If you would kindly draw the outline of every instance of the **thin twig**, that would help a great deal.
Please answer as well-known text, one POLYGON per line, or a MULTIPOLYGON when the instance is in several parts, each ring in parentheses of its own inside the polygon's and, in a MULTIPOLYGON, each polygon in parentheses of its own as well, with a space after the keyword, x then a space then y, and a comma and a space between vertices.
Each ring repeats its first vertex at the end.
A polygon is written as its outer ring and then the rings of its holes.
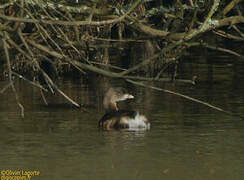
POLYGON ((6 32, 4 32, 4 36, 2 40, 3 42, 4 50, 5 54, 8 67, 9 77, 9 81, 13 91, 14 92, 16 101, 21 110, 21 117, 24 118, 24 108, 22 104, 20 103, 18 95, 12 80, 12 73, 10 61, 9 54, 6 41, 6 36, 7 38, 6 32))
POLYGON ((223 52, 228 53, 244 60, 244 56, 240 54, 229 49, 218 47, 209 45, 205 43, 202 43, 203 46, 213 50, 217 50, 223 52))
POLYGON ((13 82, 14 81, 10 82, 3 88, 2 88, 0 92, 1 94, 5 92, 5 90, 6 90, 10 87, 11 87, 13 82))
POLYGON ((43 100, 46 105, 48 105, 48 103, 42 90, 43 89, 40 89, 40 93, 43 100))
POLYGON ((220 30, 213 30, 214 33, 220 36, 230 39, 238 40, 239 41, 244 41, 244 37, 235 36, 235 35, 227 33, 227 32, 220 30))
POLYGON ((41 90, 45 90, 43 91, 48 92, 48 90, 39 84, 36 83, 27 79, 21 75, 13 71, 12 70, 12 74, 16 75, 17 77, 24 80, 30 84, 41 89, 41 90))
POLYGON ((165 89, 160 88, 149 85, 144 84, 144 83, 131 80, 127 79, 127 81, 133 84, 134 84, 144 87, 152 89, 159 91, 160 91, 171 94, 182 97, 191 101, 199 103, 209 107, 216 110, 224 113, 228 115, 238 117, 244 119, 244 116, 239 114, 234 113, 229 111, 226 111, 221 108, 215 106, 203 101, 193 98, 189 96, 185 95, 172 91, 165 89))

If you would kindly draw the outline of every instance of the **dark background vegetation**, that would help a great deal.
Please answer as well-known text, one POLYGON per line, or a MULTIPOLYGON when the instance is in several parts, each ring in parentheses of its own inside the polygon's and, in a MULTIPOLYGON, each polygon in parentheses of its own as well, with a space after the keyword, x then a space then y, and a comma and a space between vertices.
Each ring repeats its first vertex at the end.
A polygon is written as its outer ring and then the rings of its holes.
MULTIPOLYGON (((66 96, 55 84, 55 79, 60 76, 71 76, 89 78, 97 74, 113 78, 121 78, 133 83, 140 81, 181 81, 178 72, 190 70, 182 69, 181 65, 187 61, 199 62, 196 55, 203 54, 207 57, 203 63, 242 63, 244 59, 243 53, 244 45, 244 28, 243 24, 244 20, 243 12, 244 12, 243 0, 149 0, 119 0, 70 1, 31 1, 9 0, 0 2, 0 34, 1 38, 0 47, 0 72, 1 79, 9 79, 9 83, 1 92, 10 87, 15 91, 13 78, 8 78, 13 76, 21 78, 38 87, 43 91, 58 91, 75 105, 79 106, 66 96)), ((195 76, 182 82, 194 83, 195 76)))

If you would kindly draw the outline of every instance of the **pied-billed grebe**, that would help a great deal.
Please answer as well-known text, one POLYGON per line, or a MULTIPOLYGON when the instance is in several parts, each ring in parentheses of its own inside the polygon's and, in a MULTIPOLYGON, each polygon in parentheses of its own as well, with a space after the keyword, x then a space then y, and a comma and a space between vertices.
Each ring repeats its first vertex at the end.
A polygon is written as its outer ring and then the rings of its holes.
POLYGON ((103 127, 104 129, 119 128, 123 128, 136 129, 140 128, 144 129, 148 129, 150 128, 150 124, 145 116, 140 114, 137 112, 133 110, 119 110, 117 104, 117 102, 126 100, 127 99, 133 99, 134 97, 135 96, 125 93, 125 92, 123 88, 110 88, 107 92, 104 97, 103 104, 106 111, 106 113, 99 121, 99 127, 103 127))

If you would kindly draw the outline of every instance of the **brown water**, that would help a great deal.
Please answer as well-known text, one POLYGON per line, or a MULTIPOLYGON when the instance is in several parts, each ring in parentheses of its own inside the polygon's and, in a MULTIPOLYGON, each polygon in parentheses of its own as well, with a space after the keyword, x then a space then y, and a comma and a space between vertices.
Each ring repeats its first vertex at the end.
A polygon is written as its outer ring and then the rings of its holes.
MULTIPOLYGON (((64 92, 78 102, 84 105, 89 112, 84 112, 71 106, 59 95, 48 95, 47 99, 51 106, 47 107, 43 103, 38 89, 34 88, 22 81, 17 81, 16 85, 21 101, 25 108, 25 118, 21 120, 19 109, 15 102, 14 96, 10 89, 0 96, 0 171, 7 170, 15 171, 19 170, 40 171, 40 175, 31 177, 31 179, 111 179, 136 179, 145 180, 152 179, 187 180, 191 179, 198 180, 212 179, 217 180, 240 180, 244 178, 244 121, 223 114, 209 108, 172 95, 132 85, 119 80, 109 80, 101 78, 94 78, 85 83, 81 80, 59 80, 57 83, 64 92), (134 101, 129 101, 129 108, 134 108, 146 114, 151 123, 151 130, 131 132, 127 131, 102 131, 97 128, 97 122, 103 114, 102 103, 102 95, 109 86, 124 86, 137 97, 134 101)), ((185 78, 195 74, 200 75, 198 85, 194 86, 187 84, 175 84, 155 85, 182 93, 208 102, 230 111, 244 113, 244 87, 241 83, 244 79, 244 68, 238 64, 227 68, 223 66, 203 66, 196 68, 194 72, 184 74, 185 78)), ((8 82, 0 82, 1 88, 8 82)), ((119 106, 128 106, 123 103, 119 106)))

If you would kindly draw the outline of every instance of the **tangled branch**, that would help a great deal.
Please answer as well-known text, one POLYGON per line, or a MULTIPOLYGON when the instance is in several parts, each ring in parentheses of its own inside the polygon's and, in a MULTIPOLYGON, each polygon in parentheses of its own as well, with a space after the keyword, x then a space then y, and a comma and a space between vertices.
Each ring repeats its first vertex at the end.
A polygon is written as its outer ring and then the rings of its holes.
MULTIPOLYGON (((71 98, 66 95, 55 83, 53 77, 41 66, 46 61, 56 68, 64 66, 68 66, 79 71, 82 75, 86 76, 88 71, 108 77, 124 79, 131 83, 141 85, 140 81, 181 82, 195 84, 196 76, 189 80, 177 78, 177 63, 181 60, 182 56, 187 49, 194 46, 201 46, 230 54, 243 59, 242 53, 224 47, 220 48, 204 42, 201 38, 209 32, 214 32, 216 35, 233 40, 243 41, 244 39, 242 30, 240 25, 244 23, 244 19, 243 14, 233 11, 239 4, 242 0, 233 0, 228 3, 218 0, 210 4, 206 2, 202 7, 190 0, 188 4, 184 4, 180 1, 172 2, 172 7, 165 5, 163 1, 159 1, 155 2, 156 6, 151 2, 136 0, 131 3, 122 0, 120 5, 115 1, 108 1, 108 4, 104 4, 99 1, 91 3, 85 2, 76 7, 69 4, 56 4, 51 1, 45 2, 41 0, 29 0, 23 1, 11 0, 5 3, 0 3, 0 35, 2 39, 2 47, 0 44, 0 52, 5 54, 9 77, 9 82, 0 92, 4 92, 7 88, 11 87, 15 95, 16 101, 21 110, 22 117, 24 114, 24 108, 19 101, 18 95, 15 88, 14 83, 11 78, 13 74, 40 89, 40 92, 45 104, 48 104, 43 91, 57 92, 62 95, 65 99, 76 107, 81 106, 71 98), (152 44, 153 54, 143 57, 132 63, 134 65, 127 68, 111 65, 109 61, 102 58, 95 60, 95 54, 99 52, 104 52, 103 56, 104 58, 109 47, 115 48, 118 52, 122 49, 129 50, 126 45, 137 44, 144 45, 148 42, 152 44), (35 69, 35 76, 44 78, 44 85, 39 78, 36 83, 28 79, 19 71, 11 71, 11 65, 18 62, 11 60, 9 51, 15 50, 15 56, 20 56, 25 63, 27 70, 35 69), (171 64, 175 65, 171 77, 165 77, 166 71, 171 64), (155 73, 146 72, 145 67, 155 67, 155 73), (231 16, 227 16, 228 12, 232 12, 231 16), (207 9, 207 14, 202 13, 207 9), (105 65, 108 69, 103 69, 105 65)), ((215 109, 221 111, 221 109, 199 100, 194 101, 215 109)), ((192 100, 193 99, 184 95, 180 96, 192 100)))

